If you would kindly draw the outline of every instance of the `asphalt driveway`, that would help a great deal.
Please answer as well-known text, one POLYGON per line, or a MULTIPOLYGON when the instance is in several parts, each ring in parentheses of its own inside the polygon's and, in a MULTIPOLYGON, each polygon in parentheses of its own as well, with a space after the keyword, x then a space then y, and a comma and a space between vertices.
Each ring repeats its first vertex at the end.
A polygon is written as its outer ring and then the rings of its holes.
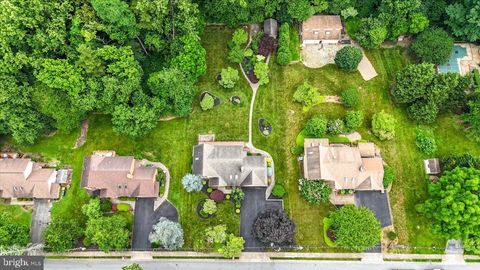
POLYGON ((132 246, 132 249, 137 250, 151 250, 151 245, 148 239, 149 234, 152 230, 152 226, 162 217, 165 217, 172 221, 178 222, 178 213, 176 208, 166 199, 155 211, 154 208, 154 198, 138 198, 135 204, 134 219, 132 246))
POLYGON ((47 200, 40 200, 34 199, 34 205, 32 215, 32 221, 30 230, 31 238, 31 242, 35 244, 39 243, 43 243, 43 239, 42 235, 44 231, 50 222, 50 213, 49 211, 51 207, 51 203, 47 200))
POLYGON ((241 229, 240 234, 245 240, 245 247, 244 251, 260 251, 264 249, 264 245, 260 242, 255 239, 252 233, 252 227, 255 219, 257 215, 264 210, 269 209, 283 209, 283 202, 280 200, 266 200, 265 197, 266 188, 258 188, 248 187, 242 189, 245 193, 245 198, 242 204, 240 225, 241 229))
POLYGON ((380 221, 382 228, 393 224, 388 199, 388 193, 382 193, 379 191, 356 191, 354 194, 355 204, 358 206, 363 206, 368 208, 372 210, 375 214, 378 220, 380 221))

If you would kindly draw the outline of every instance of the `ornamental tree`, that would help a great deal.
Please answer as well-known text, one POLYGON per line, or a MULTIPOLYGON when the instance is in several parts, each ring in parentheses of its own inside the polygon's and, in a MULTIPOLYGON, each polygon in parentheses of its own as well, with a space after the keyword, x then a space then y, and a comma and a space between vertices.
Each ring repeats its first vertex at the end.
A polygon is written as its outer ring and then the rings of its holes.
POLYGON ((193 34, 189 34, 182 37, 175 42, 173 46, 176 55, 171 61, 171 67, 176 68, 186 73, 192 81, 196 81, 201 75, 205 74, 206 70, 206 50, 202 47, 199 36, 193 34))
POLYGON ((268 65, 264 62, 262 61, 260 61, 256 63, 254 67, 254 73, 258 80, 260 80, 257 82, 261 85, 263 85, 268 84, 269 80, 268 65))
POLYGON ((447 32, 440 28, 431 28, 433 29, 428 29, 418 35, 418 36, 411 45, 411 49, 414 54, 423 62, 431 63, 437 65, 445 63, 449 60, 452 50, 454 43, 453 37, 452 39, 447 32))
POLYGON ((396 122, 395 118, 391 115, 387 113, 382 110, 381 112, 375 114, 372 119, 372 128, 373 134, 379 138, 381 140, 390 140, 394 138, 395 136, 395 128, 396 122))
POLYGON ((268 209, 258 214, 253 224, 252 232, 256 239, 265 244, 269 245, 273 244, 278 245, 288 245, 294 243, 295 229, 295 224, 291 221, 283 210, 279 209, 268 209))
POLYGON ((331 192, 332 194, 332 189, 325 181, 319 180, 315 180, 299 179, 299 187, 301 196, 308 202, 312 204, 318 204, 328 202, 331 192))
POLYGON ((128 226, 127 221, 123 216, 116 215, 112 216, 96 218, 90 218, 87 222, 85 233, 84 245, 88 245, 92 244, 96 245, 103 251, 118 250, 122 250, 128 247, 130 240, 130 233, 127 226, 128 226))
POLYGON ((417 205, 417 210, 434 221, 433 228, 435 233, 447 239, 459 239, 469 242, 469 248, 476 253, 480 251, 477 246, 472 245, 473 240, 478 238, 478 233, 480 230, 480 196, 479 192, 480 182, 480 170, 474 168, 458 167, 450 171, 445 171, 443 175, 439 178, 437 182, 428 182, 428 193, 429 197, 423 204, 417 205))
POLYGON ((376 48, 380 46, 386 38, 388 33, 387 28, 383 22, 377 18, 372 17, 368 17, 361 20, 361 26, 359 27, 359 31, 355 34, 355 38, 359 43, 362 47, 369 48, 376 48))
POLYGON ((232 234, 229 234, 226 241, 225 245, 218 249, 218 252, 222 254, 225 258, 231 258, 238 257, 241 253, 244 247, 245 241, 242 237, 238 237, 232 234))
POLYGON ((375 216, 375 215, 370 209, 363 207, 358 208, 354 205, 348 204, 336 210, 329 215, 332 220, 332 228, 335 234, 335 243, 337 246, 357 251, 363 251, 376 245, 380 242, 381 236, 381 228, 380 223, 375 216))
POLYGON ((228 89, 230 89, 234 87, 236 83, 239 79, 239 74, 238 70, 231 67, 227 67, 226 69, 222 69, 221 74, 221 79, 219 80, 219 84, 225 88, 228 89))
POLYGON ((231 42, 232 42, 231 46, 235 45, 236 46, 241 46, 247 43, 248 39, 248 33, 243 28, 239 28, 235 30, 232 36, 232 38, 231 42))
POLYGON ((182 247, 184 243, 183 234, 183 230, 180 224, 176 222, 171 221, 164 217, 161 217, 157 224, 153 225, 153 230, 149 236, 149 242, 159 244, 168 250, 174 250, 178 249, 182 247))
POLYGON ((320 137, 324 136, 327 130, 327 118, 322 115, 316 115, 318 116, 314 116, 310 119, 307 122, 304 129, 307 136, 311 136, 319 138, 320 137))
POLYGON ((340 69, 350 71, 356 70, 363 56, 362 52, 359 48, 351 46, 345 46, 336 53, 335 59, 335 63, 340 69))
POLYGON ((436 152, 437 148, 437 145, 432 131, 426 129, 420 128, 416 128, 415 131, 416 138, 415 141, 418 148, 425 154, 430 155, 436 152))
POLYGON ((318 100, 319 96, 318 89, 307 82, 304 82, 303 84, 298 87, 297 88, 293 96, 294 100, 296 101, 304 104, 304 106, 310 106, 315 104, 318 100))
POLYGON ((202 179, 201 177, 190 173, 188 174, 186 174, 182 179, 182 183, 184 188, 187 192, 200 191, 201 191, 203 186, 202 179))
POLYGON ((211 94, 206 93, 200 102, 200 107, 201 105, 202 110, 205 110, 204 111, 212 109, 214 106, 214 99, 211 94))

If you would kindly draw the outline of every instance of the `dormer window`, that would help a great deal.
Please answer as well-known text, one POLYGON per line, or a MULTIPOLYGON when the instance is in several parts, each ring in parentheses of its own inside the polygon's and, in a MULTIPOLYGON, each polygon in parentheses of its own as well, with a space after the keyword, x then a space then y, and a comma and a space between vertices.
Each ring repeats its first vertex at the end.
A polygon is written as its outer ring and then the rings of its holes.
POLYGON ((127 189, 127 185, 125 183, 124 188, 127 189))
POLYGON ((122 187, 122 185, 118 185, 118 189, 121 189, 122 187))

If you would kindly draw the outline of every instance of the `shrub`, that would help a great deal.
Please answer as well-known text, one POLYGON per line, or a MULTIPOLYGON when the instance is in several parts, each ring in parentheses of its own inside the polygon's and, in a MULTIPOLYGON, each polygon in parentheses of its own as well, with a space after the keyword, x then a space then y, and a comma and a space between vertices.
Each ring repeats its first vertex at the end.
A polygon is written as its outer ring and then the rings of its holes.
POLYGON ((174 250, 178 249, 182 247, 184 243, 183 234, 183 230, 180 224, 176 222, 171 221, 164 217, 161 217, 157 224, 153 225, 153 230, 149 236, 149 242, 159 244, 166 249, 170 250, 174 250))
POLYGON ((272 193, 275 197, 282 198, 283 198, 286 193, 286 191, 283 185, 279 184, 275 184, 274 189, 273 187, 272 193))
POLYGON ((265 62, 261 61, 260 61, 256 63, 254 67, 254 73, 257 78, 259 81, 257 82, 261 85, 264 85, 268 83, 269 81, 268 66, 265 62))
POLYGON ((332 227, 335 233, 336 238, 335 242, 337 246, 357 251, 363 251, 376 245, 381 240, 381 227, 379 222, 372 211, 364 207, 357 207, 353 205, 346 205, 330 213, 330 218, 333 219, 332 227))
POLYGON ((393 241, 397 238, 397 234, 393 231, 388 231, 387 236, 388 239, 392 241, 393 241))
POLYGON ((207 193, 212 193, 213 189, 210 187, 207 188, 207 193))
POLYGON ((408 116, 413 120, 417 121, 417 122, 425 124, 429 124, 434 123, 436 119, 439 111, 438 106, 433 102, 435 101, 419 101, 409 106, 407 109, 408 116))
POLYGON ((328 184, 321 180, 313 180, 299 179, 299 187, 301 196, 308 202, 314 204, 319 204, 323 202, 328 202, 329 198, 332 191, 331 187, 328 184))
POLYGON ((345 121, 345 125, 346 129, 347 130, 351 132, 356 130, 358 128, 363 124, 364 117, 362 112, 360 111, 350 111, 346 113, 345 121))
POLYGON ((244 50, 239 46, 235 46, 230 49, 230 50, 227 57, 229 61, 230 61, 233 63, 238 64, 242 62, 244 58, 244 50))
POLYGON ((382 110, 381 112, 377 113, 373 116, 372 123, 372 128, 373 134, 379 138, 381 140, 390 140, 394 138, 395 136, 395 127, 396 121, 393 116, 387 113, 382 110))
POLYGON ((240 46, 246 44, 248 40, 248 34, 243 28, 239 28, 235 30, 232 36, 232 38, 231 42, 232 42, 231 46, 240 46))
POLYGON ((310 106, 315 104, 317 102, 319 94, 318 89, 311 85, 307 82, 304 82, 303 84, 298 87, 297 88, 293 96, 294 100, 298 102, 302 103, 306 106, 310 106))
POLYGON ((349 88, 341 92, 340 99, 344 106, 349 107, 357 108, 360 104, 360 95, 359 91, 355 88, 349 88))
POLYGON ((332 120, 328 120, 327 125, 327 130, 330 135, 338 135, 344 132, 345 128, 343 120, 339 119, 336 119, 332 120))
MULTIPOLYGON (((64 252, 70 249, 74 248, 78 238, 80 238, 83 234, 83 230, 80 226, 75 220, 71 219, 67 219, 59 218, 60 219, 55 219, 49 224, 44 232, 43 236, 46 244, 51 251, 56 252, 64 252)), ((27 227, 25 232, 27 243, 28 241, 28 229, 27 227)), ((17 238, 20 234, 17 230, 15 235, 17 238)), ((6 243, 2 241, 1 245, 6 245, 6 243)), ((20 245, 22 243, 14 243, 20 245)))
POLYGON ((384 175, 383 182, 384 188, 388 188, 393 182, 395 178, 395 173, 393 169, 389 166, 385 165, 384 168, 384 175))
POLYGON ((336 53, 335 59, 335 63, 340 69, 350 71, 356 70, 363 56, 362 51, 358 48, 351 46, 345 46, 336 53))
POLYGON ((112 202, 108 199, 100 199, 100 208, 101 212, 106 213, 111 212, 112 210, 112 202))
POLYGON ((449 36, 447 32, 440 28, 434 28, 432 29, 427 29, 420 34, 418 36, 412 44, 411 47, 412 52, 423 62, 426 62, 438 65, 445 63, 449 60, 454 44, 453 38, 449 36))
POLYGON ((257 215, 253 225, 252 232, 256 239, 265 244, 287 245, 293 243, 295 234, 295 224, 288 217, 283 210, 279 209, 267 209, 257 215))
POLYGON ((208 227, 205 231, 205 237, 206 241, 210 244, 222 244, 226 241, 227 237, 227 233, 226 232, 227 228, 226 225, 216 225, 218 226, 208 227))
POLYGON ((238 70, 230 67, 225 68, 227 69, 222 69, 221 74, 221 79, 219 82, 220 85, 227 89, 233 88, 238 80, 239 80, 239 74, 238 70))
POLYGON ((225 196, 225 195, 222 191, 217 189, 218 190, 214 190, 210 195, 210 198, 216 202, 220 202, 224 200, 225 196))
POLYGON ((435 139, 433 133, 429 130, 424 129, 420 128, 416 128, 415 130, 416 138, 416 144, 419 149, 425 154, 429 155, 435 153, 437 149, 437 147, 435 139))
POLYGON ((225 258, 233 258, 239 256, 244 247, 245 241, 242 237, 238 237, 232 234, 229 234, 226 241, 225 245, 218 249, 218 252, 222 254, 225 258))
POLYGON ((341 13, 342 18, 345 19, 352 17, 356 17, 358 15, 358 11, 353 7, 349 7, 347 8, 342 10, 341 13))
POLYGON ((321 137, 326 134, 327 128, 327 120, 324 116, 320 115, 317 115, 308 120, 304 128, 306 135, 311 136, 317 137, 321 137))
POLYGON ((464 154, 462 155, 456 155, 443 157, 441 160, 441 163, 444 171, 450 171, 456 168, 457 167, 470 167, 475 168, 480 170, 480 157, 473 156, 470 154, 464 154))
POLYGON ((215 201, 211 199, 206 199, 203 204, 202 210, 205 214, 210 215, 212 215, 216 213, 217 211, 217 207, 215 201))
POLYGON ((276 48, 276 42, 275 38, 271 37, 268 35, 264 35, 260 41, 258 49, 258 54, 262 55, 266 57, 273 52, 276 48))
POLYGON ((205 111, 208 110, 212 109, 214 106, 214 99, 211 94, 206 93, 203 97, 200 103, 201 108, 205 111))
POLYGON ((202 191, 201 190, 203 186, 201 177, 196 175, 192 174, 189 173, 182 178, 182 183, 184 188, 187 192, 200 191, 202 191))
POLYGON ((409 103, 415 101, 415 100, 424 96, 426 92, 427 87, 431 84, 435 76, 434 65, 427 63, 423 63, 421 64, 412 64, 408 65, 399 72, 397 73, 396 78, 395 86, 392 93, 394 97, 396 102, 401 103, 409 103))
POLYGON ((241 188, 233 188, 232 192, 231 194, 235 202, 240 204, 244 199, 245 195, 241 188))
POLYGON ((277 56, 276 60, 279 65, 285 65, 289 64, 292 58, 292 53, 290 50, 290 29, 288 24, 287 23, 283 23, 279 29, 279 33, 278 46, 277 56))

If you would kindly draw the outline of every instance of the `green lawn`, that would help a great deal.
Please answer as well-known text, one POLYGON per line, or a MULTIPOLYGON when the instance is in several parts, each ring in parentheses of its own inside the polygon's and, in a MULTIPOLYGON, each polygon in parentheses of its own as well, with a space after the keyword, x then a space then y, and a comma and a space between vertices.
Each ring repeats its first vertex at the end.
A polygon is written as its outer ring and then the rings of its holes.
POLYGON ((3 213, 8 213, 9 216, 12 217, 12 222, 17 223, 28 226, 29 227, 31 223, 32 213, 31 209, 25 209, 24 207, 16 205, 10 205, 0 204, 0 212, 3 213))
MULTIPOLYGON (((359 131, 365 139, 375 142, 380 148, 386 162, 396 170, 397 176, 390 194, 395 226, 401 245, 423 247, 418 249, 401 250, 401 252, 440 252, 432 247, 443 249, 444 240, 435 238, 429 231, 429 221, 416 214, 414 206, 426 198, 426 182, 423 174, 422 159, 426 157, 416 148, 414 141, 414 129, 416 125, 407 118, 404 108, 397 107, 391 100, 388 90, 396 72, 406 64, 407 58, 400 48, 366 51, 380 76, 366 83, 357 72, 349 73, 340 71, 332 64, 319 69, 307 69, 300 63, 283 67, 276 65, 274 59, 270 60, 271 82, 259 89, 254 114, 254 145, 271 153, 276 163, 276 181, 283 184, 286 188, 285 209, 297 225, 296 242, 307 251, 343 251, 327 246, 324 241, 322 220, 334 207, 327 204, 317 206, 306 203, 299 195, 297 181, 301 174, 299 163, 290 150, 295 146, 297 136, 307 119, 316 114, 322 113, 331 118, 344 116, 346 110, 342 105, 322 103, 303 113, 301 104, 293 102, 293 94, 297 86, 306 81, 319 88, 321 95, 337 95, 347 87, 358 87, 362 97, 362 107, 367 121, 359 131), (394 115, 398 122, 396 139, 382 143, 369 133, 369 123, 373 114, 383 109, 394 115), (265 138, 258 129, 256 122, 259 118, 265 118, 273 125, 273 133, 265 138)), ((181 177, 191 170, 191 152, 199 133, 215 133, 217 140, 248 140, 248 113, 251 91, 243 77, 233 90, 225 90, 218 85, 215 78, 221 69, 232 65, 227 62, 227 43, 232 31, 222 27, 207 27, 202 38, 203 44, 207 51, 207 74, 200 78, 198 93, 208 91, 221 99, 221 105, 206 113, 199 108, 199 98, 195 99, 193 111, 189 117, 162 122, 145 138, 133 140, 115 133, 112 129, 109 117, 95 114, 90 116, 90 128, 86 144, 78 149, 71 149, 80 131, 69 134, 58 134, 42 139, 33 146, 19 148, 26 152, 40 153, 47 159, 54 159, 70 165, 74 170, 72 187, 61 201, 53 205, 52 216, 66 218, 80 215, 80 208, 89 198, 79 186, 83 159, 95 150, 104 149, 116 150, 119 155, 128 155, 163 162, 169 169, 172 177, 170 185, 169 200, 177 207, 185 236, 185 249, 192 249, 195 237, 202 237, 205 227, 225 223, 229 231, 239 234, 239 216, 234 213, 233 205, 229 202, 219 203, 219 210, 215 217, 205 220, 199 218, 196 213, 197 203, 207 196, 200 193, 186 193, 181 186, 181 177), (233 106, 228 100, 233 95, 241 96, 243 106, 233 106)), ((457 154, 467 152, 480 155, 479 147, 465 137, 457 116, 444 115, 431 127, 435 129, 439 148, 438 155, 457 154)), ((145 64, 151 70, 158 65, 150 62, 145 64)))
POLYGON ((90 116, 90 122, 87 143, 80 148, 73 150, 74 142, 79 134, 79 130, 70 134, 57 134, 53 136, 44 138, 34 145, 27 147, 19 147, 22 151, 42 154, 46 159, 59 160, 63 164, 69 164, 74 170, 72 187, 68 190, 66 196, 59 202, 54 204, 52 212, 53 217, 67 218, 81 215, 81 207, 88 199, 86 192, 79 187, 83 158, 95 150, 104 149, 115 150, 118 155, 132 155, 138 158, 146 158, 150 160, 163 162, 169 169, 172 176, 170 186, 169 199, 178 209, 182 226, 185 234, 185 248, 192 249, 194 236, 201 236, 207 226, 225 223, 230 231, 239 234, 239 215, 235 214, 233 205, 229 202, 225 202, 219 205, 219 213, 213 218, 204 221, 196 215, 197 202, 206 197, 201 193, 191 194, 185 192, 180 182, 182 177, 191 170, 191 159, 192 147, 197 141, 198 134, 205 133, 215 133, 218 140, 248 140, 248 101, 252 94, 245 80, 241 80, 232 90, 225 90, 219 86, 215 78, 222 68, 229 66, 226 58, 227 54, 227 42, 230 38, 231 30, 211 27, 206 29, 202 40, 207 50, 207 73, 200 80, 198 84, 198 96, 203 91, 208 91, 221 99, 221 105, 210 111, 205 112, 200 109, 198 98, 195 99, 193 111, 189 117, 162 122, 147 137, 137 140, 133 140, 117 134, 111 129, 110 117, 96 114, 90 116), (229 98, 234 95, 238 95, 244 101, 242 106, 235 106, 230 103, 229 98))
MULTIPOLYGON (((445 240, 436 238, 430 231, 429 221, 417 214, 414 207, 426 198, 426 181, 424 176, 422 159, 427 158, 416 147, 414 141, 414 129, 417 125, 408 119, 404 109, 395 105, 389 95, 389 88, 397 71, 407 63, 408 57, 403 50, 398 48, 367 51, 368 56, 380 76, 366 83, 357 72, 349 73, 338 70, 333 64, 319 69, 309 69, 300 64, 281 67, 271 62, 271 83, 260 88, 255 107, 254 122, 262 117, 268 119, 273 126, 273 134, 267 138, 254 128, 254 145, 271 153, 276 163, 276 181, 285 185, 288 193, 284 203, 286 209, 297 225, 297 242, 308 251, 333 251, 323 240, 322 220, 334 206, 327 205, 315 206, 307 204, 299 195, 297 181, 301 174, 300 167, 296 156, 291 153, 291 148, 295 145, 297 137, 306 121, 315 114, 323 114, 331 118, 339 118, 344 116, 346 110, 342 105, 325 103, 315 106, 304 113, 301 104, 293 102, 293 93, 302 82, 306 81, 319 88, 321 95, 339 95, 341 91, 351 86, 358 87, 362 97, 362 104, 360 108, 365 114, 366 121, 359 131, 365 139, 375 142, 380 148, 386 162, 396 170, 397 177, 390 194, 395 226, 399 236, 399 244, 414 248, 409 248, 398 252, 432 253, 443 251, 445 240), (394 115, 397 120, 397 136, 393 141, 383 142, 376 139, 369 131, 372 115, 382 109, 394 115)), ((465 153, 480 154, 480 150, 476 144, 465 137, 457 116, 451 115, 442 115, 433 127, 436 131, 436 138, 439 145, 438 156, 465 153)))

